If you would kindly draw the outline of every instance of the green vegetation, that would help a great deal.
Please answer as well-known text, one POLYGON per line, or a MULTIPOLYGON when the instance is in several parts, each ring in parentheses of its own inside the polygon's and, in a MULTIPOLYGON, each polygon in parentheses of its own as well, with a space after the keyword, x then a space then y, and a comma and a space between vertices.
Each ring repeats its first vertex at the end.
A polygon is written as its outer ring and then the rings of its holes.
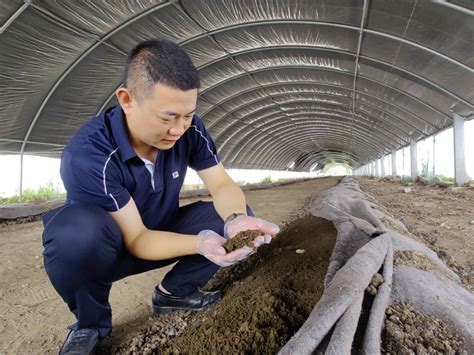
POLYGON ((29 202, 41 202, 56 199, 65 198, 66 194, 58 187, 53 186, 52 181, 45 186, 41 186, 37 189, 32 189, 28 188, 23 191, 23 196, 21 197, 19 196, 19 192, 17 189, 17 195, 9 197, 4 198, 0 197, 0 204, 9 204, 29 202))
POLYGON ((454 183, 454 177, 448 177, 442 174, 438 174, 435 176, 441 180, 441 181, 450 183, 454 183))
POLYGON ((266 183, 272 183, 272 179, 270 175, 266 176, 259 182, 263 184, 266 183))

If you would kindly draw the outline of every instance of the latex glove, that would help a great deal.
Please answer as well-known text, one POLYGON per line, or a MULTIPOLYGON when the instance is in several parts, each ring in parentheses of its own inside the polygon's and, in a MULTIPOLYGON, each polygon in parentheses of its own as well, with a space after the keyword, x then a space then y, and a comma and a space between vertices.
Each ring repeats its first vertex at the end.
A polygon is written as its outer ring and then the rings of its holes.
POLYGON ((255 238, 253 241, 254 246, 257 248, 263 244, 267 244, 271 242, 272 236, 280 231, 279 227, 275 224, 252 216, 241 215, 237 217, 224 225, 224 236, 227 238, 232 238, 237 234, 242 231, 251 230, 258 230, 262 231, 262 235, 255 238))
POLYGON ((211 230, 203 230, 197 234, 196 249, 196 253, 202 255, 212 262, 222 267, 230 266, 246 258, 251 253, 253 249, 245 246, 226 254, 226 250, 222 246, 227 240, 211 230))

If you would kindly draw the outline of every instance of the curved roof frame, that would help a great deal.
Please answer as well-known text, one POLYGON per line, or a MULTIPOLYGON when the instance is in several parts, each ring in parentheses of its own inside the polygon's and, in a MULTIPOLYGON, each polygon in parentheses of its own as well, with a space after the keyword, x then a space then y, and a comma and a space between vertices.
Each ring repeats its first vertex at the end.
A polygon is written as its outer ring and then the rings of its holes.
POLYGON ((347 164, 352 167, 357 166, 359 161, 360 161, 358 157, 349 152, 344 150, 330 151, 326 150, 322 151, 310 152, 306 155, 299 158, 295 164, 295 165, 300 167, 302 171, 308 170, 316 163, 323 162, 326 166, 330 162, 336 160, 347 164))
MULTIPOLYGON (((314 83, 306 81, 295 81, 297 82, 274 83, 263 85, 268 88, 271 87, 280 87, 297 84, 299 85, 316 86, 328 86, 334 88, 345 90, 349 90, 348 88, 341 86, 322 83, 314 83)), ((241 95, 255 91, 261 89, 258 87, 254 87, 240 92, 234 95, 214 104, 215 106, 202 114, 200 118, 203 118, 215 108, 219 108, 223 104, 233 99, 237 99, 241 95)), ((407 114, 412 116, 426 123, 423 119, 414 113, 409 112, 404 108, 393 103, 391 103, 383 99, 365 92, 357 91, 358 95, 367 96, 383 102, 383 103, 387 105, 392 106, 401 111, 403 111, 407 114)), ((391 116, 403 123, 410 126, 415 130, 417 130, 420 134, 424 135, 424 133, 410 123, 410 121, 407 121, 402 118, 387 113, 387 115, 391 116)), ((374 109, 381 110, 381 109, 366 102, 362 102, 365 104, 374 108, 374 109)), ((431 127, 440 128, 437 127, 430 123, 431 127)), ((339 95, 333 95, 333 97, 339 97, 339 95)), ((351 98, 346 96, 342 96, 346 98, 351 98)), ((289 94, 294 92, 288 91, 289 94)), ((221 108, 222 110, 227 111, 227 110, 221 108)), ((209 128, 213 127, 210 124, 209 128)), ((313 91, 306 91, 310 93, 313 91)), ((299 93, 300 91, 293 93, 299 93)), ((201 98, 205 100, 205 98, 201 98)))
MULTIPOLYGON (((294 155, 292 150, 288 150, 283 152, 281 156, 277 154, 271 157, 272 161, 271 164, 276 165, 272 163, 275 160, 279 168, 285 167, 288 161, 296 161, 301 154, 294 155)), ((323 153, 336 150, 343 151, 344 149, 332 147, 332 148, 325 149, 323 153)), ((297 137, 295 141, 299 143, 303 142, 305 138, 303 137, 297 137)), ((305 170, 300 166, 296 166, 292 169, 301 171, 305 170)), ((323 137, 328 137, 334 139, 338 138, 326 133, 323 137)), ((255 159, 256 163, 252 160, 251 164, 259 164, 258 156, 255 159)), ((345 163, 351 165, 351 159, 344 159, 345 163)), ((330 157, 330 153, 329 155, 325 155, 328 160, 330 157)), ((379 157, 377 152, 374 156, 377 158, 379 157)), ((271 154, 271 149, 268 154, 271 154)), ((356 154, 352 156, 357 156, 356 154)))
MULTIPOLYGON (((245 132, 243 127, 239 132, 234 132, 221 143, 220 147, 223 151, 225 146, 231 139, 235 139, 239 140, 249 137, 245 135, 255 131, 268 131, 280 126, 282 124, 291 124, 298 127, 300 123, 303 123, 309 121, 313 123, 318 122, 325 124, 325 129, 333 126, 337 126, 342 122, 346 121, 351 122, 352 118, 351 116, 347 117, 342 115, 333 114, 329 115, 325 114, 319 115, 313 119, 307 113, 293 116, 289 119, 286 117, 266 122, 259 126, 249 132, 245 132), (337 117, 337 121, 333 119, 337 117), (236 135, 240 133, 240 137, 236 135)), ((363 137, 365 132, 370 134, 379 133, 388 139, 381 141, 391 141, 395 147, 399 144, 396 140, 381 132, 379 130, 369 131, 375 127, 368 126, 364 123, 359 121, 361 130, 360 128, 357 133, 361 132, 363 137)), ((379 136, 376 136, 375 140, 379 140, 379 136)), ((218 144, 217 140, 215 144, 218 144)))
MULTIPOLYGON (((236 57, 244 54, 264 51, 269 50, 279 49, 283 47, 289 49, 312 49, 324 52, 334 52, 364 59, 370 62, 376 63, 385 67, 395 69, 417 79, 438 90, 468 105, 470 103, 460 97, 456 94, 446 89, 432 81, 422 76, 411 71, 390 63, 377 59, 368 56, 358 55, 349 51, 313 46, 304 45, 296 46, 298 45, 284 46, 273 45, 261 48, 254 48, 236 52, 232 52, 232 56, 236 57)), ((224 60, 229 59, 226 55, 198 67, 199 70, 206 68, 219 63, 224 60)), ((354 75, 356 72, 350 72, 354 75)), ((308 66, 315 66, 310 64, 308 66)))
MULTIPOLYGON (((124 28, 137 21, 141 18, 153 12, 170 5, 172 3, 160 3, 145 11, 129 18, 129 19, 118 26, 101 37, 95 40, 95 42, 72 63, 64 73, 59 77, 51 88, 38 109, 29 126, 22 143, 20 154, 23 156, 25 146, 34 127, 44 108, 55 91, 71 71, 95 49, 102 44, 110 46, 116 50, 115 46, 105 42, 106 40, 124 28)), ((54 20, 58 20, 58 18, 33 3, 29 3, 36 9, 44 13, 48 16, 53 16, 54 20)), ((81 32, 85 31, 77 28, 71 24, 68 24, 68 27, 81 32)), ((60 20, 60 24, 64 25, 64 21, 60 20)), ((121 52, 125 55, 127 53, 121 52)), ((94 37, 96 36, 90 34, 94 37)))
MULTIPOLYGON (((221 147, 223 152, 222 157, 223 160, 228 160, 233 161, 238 158, 239 154, 244 150, 251 141, 247 139, 257 130, 250 130, 247 132, 243 132, 243 136, 238 137, 234 138, 240 141, 244 141, 245 143, 239 146, 234 143, 234 147, 230 151, 226 153, 225 150, 225 142, 221 147)), ((351 122, 351 117, 342 116, 330 115, 330 118, 320 119, 319 118, 318 122, 329 123, 329 125, 325 127, 331 126, 335 121, 330 119, 333 117, 342 118, 347 122, 351 122)), ((307 118, 309 116, 306 114, 300 114, 302 115, 292 116, 297 118, 295 123, 295 119, 289 122, 294 122, 296 126, 302 121, 301 118, 305 118, 314 123, 315 119, 307 118), (302 116, 300 118, 298 121, 298 116, 302 116)), ((381 134, 391 141, 397 142, 392 145, 396 148, 399 143, 384 133, 381 134)), ((365 123, 361 123, 361 127, 365 129, 365 131, 369 131, 368 127, 372 128, 365 123)), ((272 124, 278 120, 273 120, 268 124, 272 124)), ((319 117, 324 116, 328 117, 328 114, 323 114, 319 117)), ((262 127, 258 127, 258 131, 261 131, 262 127)), ((251 146, 247 149, 254 149, 251 146)), ((272 125, 270 129, 277 125, 272 125)), ((404 142, 407 144, 409 142, 404 142)), ((377 133, 381 133, 380 131, 377 133)))
MULTIPOLYGON (((282 149, 290 151, 290 148, 281 146, 281 139, 287 138, 294 142, 294 149, 301 152, 301 149, 298 149, 298 139, 300 137, 306 141, 316 140, 318 143, 318 138, 325 138, 329 137, 334 138, 336 142, 343 138, 348 139, 348 136, 342 136, 336 133, 332 130, 328 130, 324 127, 315 127, 313 123, 310 125, 300 125, 297 127, 292 126, 280 127, 277 132, 272 132, 275 134, 284 130, 285 134, 280 135, 278 140, 270 140, 267 134, 260 138, 255 138, 253 148, 248 150, 240 156, 240 161, 244 160, 253 163, 254 156, 260 154, 260 159, 265 159, 265 154, 271 153, 274 145, 282 149), (262 146, 267 148, 262 154, 262 146)), ((378 150, 373 147, 378 145, 370 144, 356 136, 354 141, 367 152, 372 152, 371 156, 377 156, 380 154, 378 150)), ((350 132, 350 127, 348 127, 342 132, 350 132)), ((273 164, 269 159, 268 164, 273 164)))
MULTIPOLYGON (((352 111, 355 116, 355 111, 357 68, 357 63, 360 57, 366 60, 371 60, 406 73, 449 95, 470 106, 469 102, 461 98, 433 82, 416 74, 399 67, 368 57, 360 56, 360 41, 363 33, 369 33, 374 35, 392 39, 415 47, 421 49, 461 67, 470 70, 468 66, 460 62, 455 59, 428 47, 403 38, 382 32, 364 28, 367 1, 364 0, 364 6, 363 15, 360 28, 353 26, 321 21, 297 20, 277 20, 279 19, 246 22, 245 24, 241 24, 226 26, 210 31, 207 30, 203 27, 189 15, 179 2, 174 1, 158 4, 130 18, 100 38, 94 35, 89 33, 95 42, 85 51, 73 61, 73 62, 56 81, 50 89, 35 114, 22 141, 18 140, 10 140, 12 141, 21 142, 21 155, 23 155, 26 144, 31 143, 52 146, 62 146, 57 144, 37 142, 30 142, 28 139, 43 109, 59 85, 77 65, 81 62, 96 48, 101 44, 108 46, 124 54, 120 49, 105 41, 119 31, 127 27, 141 18, 169 5, 173 5, 188 15, 195 21, 197 25, 203 29, 204 33, 182 41, 181 46, 204 37, 209 38, 219 45, 218 41, 212 35, 226 31, 244 27, 257 26, 264 24, 277 24, 281 23, 296 24, 307 24, 325 26, 330 26, 354 30, 360 32, 358 49, 356 57, 356 66, 354 72, 335 71, 342 74, 351 73, 354 78, 352 101, 353 99, 352 111)), ((265 85, 262 86, 252 75, 264 70, 258 70, 248 71, 241 67, 245 73, 232 77, 213 85, 199 95, 203 95, 210 90, 213 90, 224 84, 229 80, 239 80, 240 77, 248 76, 257 84, 259 89, 265 90, 265 85)), ((390 88, 399 92, 399 93, 435 110, 440 114, 450 119, 451 117, 427 104, 427 103, 390 85, 386 85, 390 88)), ((244 51, 236 54, 235 52, 230 53, 221 46, 221 48, 229 55, 219 58, 219 61, 230 58, 238 65, 239 63, 235 60, 235 56, 243 53, 244 51)), ((45 10, 28 1, 20 9, 22 12, 28 5, 32 6, 45 13, 45 10)), ((56 17, 63 25, 78 31, 88 32, 77 28, 70 24, 66 24, 63 19, 56 17)), ((286 118, 287 110, 282 109, 279 102, 267 107, 278 107, 286 118)), ((270 68, 273 70, 306 66, 279 66, 270 68)), ((2 28, 2 32, 7 25, 14 21, 14 17, 12 16, 2 28)), ((373 81, 379 84, 385 85, 375 80, 361 76, 365 80, 373 81)), ((216 60, 206 64, 206 66, 211 66, 217 64, 216 60)), ((273 99, 277 95, 269 95, 264 99, 273 99)), ((443 127, 438 127, 429 122, 424 122, 438 129, 443 127)), ((271 45, 260 49, 260 51, 270 49, 271 45)), ((46 15, 55 17, 54 15, 46 11, 46 15)), ((347 54, 353 55, 352 52, 341 51, 347 54)), ((243 106, 248 106, 255 102, 243 104, 243 106)), ((375 96, 360 92, 359 94, 369 95, 375 98, 375 96)), ((376 117, 368 113, 364 113, 372 117, 376 117)), ((370 104, 363 102, 364 105, 370 106, 370 104)), ((377 97, 378 100, 385 101, 381 98, 377 97)), ((13 15, 18 16, 18 11, 13 15)), ((345 86, 344 89, 351 90, 345 86)), ((8 139, 2 139, 3 142, 8 139)), ((257 49, 251 49, 257 51, 257 49)))
MULTIPOLYGON (((293 104, 310 103, 320 103, 324 105, 331 106, 351 108, 348 106, 344 105, 341 103, 338 104, 321 100, 309 100, 305 99, 299 100, 300 99, 286 102, 280 102, 280 104, 287 105, 293 104)), ((256 110, 252 112, 247 114, 239 119, 231 118, 241 123, 251 125, 244 120, 252 117, 256 115, 260 112, 272 107, 271 105, 267 105, 269 106, 260 107, 256 110)), ((221 117, 222 120, 229 115, 231 116, 237 111, 244 107, 248 107, 258 102, 269 99, 264 97, 239 107, 238 108, 228 112, 229 113, 221 117)), ((381 121, 385 124, 401 131, 407 136, 410 132, 405 132, 403 129, 396 126, 389 122, 381 121)), ((267 119, 270 115, 259 116, 259 119, 253 120, 251 121, 252 125, 260 120, 267 119)), ((369 113, 365 113, 375 121, 381 120, 380 118, 369 113)), ((424 133, 408 123, 405 124, 409 126, 420 133, 420 134, 425 135, 424 133)), ((394 116, 390 114, 386 115, 402 122, 405 122, 397 116, 394 116)), ((272 97, 283 97, 289 94, 280 94, 272 95, 272 97)), ((216 143, 218 143, 221 135, 223 134, 223 132, 215 137, 216 143)), ((211 130, 217 123, 217 121, 210 125, 208 129, 211 130)), ((369 104, 365 104, 378 111, 379 109, 369 104)), ((342 112, 352 114, 352 112, 333 110, 336 112, 342 112)), ((289 109, 285 109, 285 113, 288 113, 289 109)), ((403 136, 398 138, 405 140, 403 136)), ((233 126, 229 123, 229 127, 233 126)), ((202 119, 205 116, 201 116, 202 119)), ((359 110, 363 112, 363 110, 359 110)))
MULTIPOLYGON (((307 66, 291 65, 287 65, 281 66, 259 69, 251 71, 237 75, 231 77, 223 80, 207 88, 200 93, 200 95, 204 95, 212 90, 217 90, 223 85, 235 80, 238 80, 250 74, 254 74, 268 71, 292 69, 302 69, 318 71, 323 71, 335 72, 339 74, 347 75, 352 76, 351 73, 336 70, 327 68, 318 67, 317 69, 313 69, 307 66)), ((434 108, 430 105, 416 97, 401 90, 392 86, 385 84, 374 79, 362 76, 358 77, 395 91, 403 95, 428 107, 432 110, 437 112, 450 119, 450 117, 441 111, 434 108)), ((338 85, 341 87, 348 88, 342 85, 338 85)))

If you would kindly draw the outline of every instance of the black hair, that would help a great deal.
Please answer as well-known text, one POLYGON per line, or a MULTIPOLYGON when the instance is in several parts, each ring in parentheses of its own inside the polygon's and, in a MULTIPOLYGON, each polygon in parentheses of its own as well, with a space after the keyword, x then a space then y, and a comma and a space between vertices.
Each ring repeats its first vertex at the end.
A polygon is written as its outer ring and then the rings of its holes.
POLYGON ((129 52, 125 68, 124 85, 140 100, 151 94, 151 89, 155 83, 159 83, 185 91, 186 90, 195 89, 200 87, 198 72, 189 56, 184 49, 177 44, 169 40, 161 38, 156 38, 139 43, 129 52))

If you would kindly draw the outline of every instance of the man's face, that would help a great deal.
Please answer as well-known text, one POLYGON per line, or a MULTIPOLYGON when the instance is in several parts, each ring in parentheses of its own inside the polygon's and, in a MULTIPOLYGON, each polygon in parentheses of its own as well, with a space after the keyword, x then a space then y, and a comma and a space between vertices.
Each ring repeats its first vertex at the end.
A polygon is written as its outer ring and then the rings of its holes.
POLYGON ((129 105, 122 105, 127 117, 127 123, 130 133, 133 147, 141 149, 152 147, 162 150, 170 149, 189 127, 196 109, 197 97, 197 89, 193 89, 185 91, 167 86, 158 82, 153 88, 151 95, 139 101, 132 97, 129 105))

